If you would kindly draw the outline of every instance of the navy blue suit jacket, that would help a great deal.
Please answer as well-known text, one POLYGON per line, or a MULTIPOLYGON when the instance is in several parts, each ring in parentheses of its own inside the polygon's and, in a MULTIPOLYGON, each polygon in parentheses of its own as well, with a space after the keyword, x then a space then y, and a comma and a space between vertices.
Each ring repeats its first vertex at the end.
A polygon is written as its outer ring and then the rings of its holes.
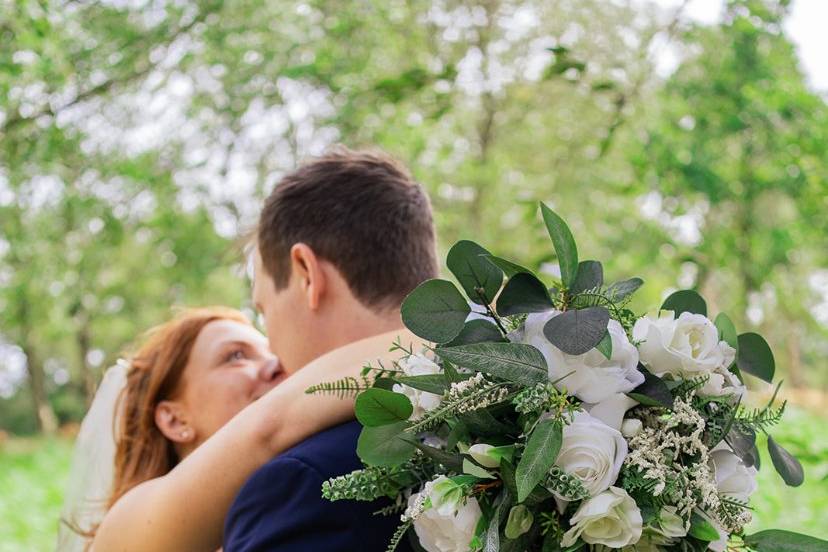
MULTIPOLYGON (((357 439, 362 426, 357 422, 351 421, 317 434, 275 458, 252 475, 242 488, 231 507, 224 527, 224 552, 260 552, 267 551, 290 552, 345 551, 383 552, 400 521, 398 513, 387 516, 372 514, 390 503, 386 499, 373 502, 341 501, 331 502, 321 497, 321 484, 331 477, 346 474, 362 467, 355 451, 357 439)), ((410 550, 406 538, 397 549, 401 552, 410 550)))

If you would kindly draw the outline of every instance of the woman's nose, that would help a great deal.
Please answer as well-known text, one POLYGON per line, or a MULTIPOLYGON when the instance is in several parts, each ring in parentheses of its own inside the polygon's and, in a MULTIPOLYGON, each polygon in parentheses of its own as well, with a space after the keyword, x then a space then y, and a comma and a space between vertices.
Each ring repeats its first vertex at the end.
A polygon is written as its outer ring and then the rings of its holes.
POLYGON ((260 379, 266 382, 271 382, 276 379, 280 372, 282 371, 280 363, 276 357, 273 357, 263 362, 260 367, 259 374, 260 379))

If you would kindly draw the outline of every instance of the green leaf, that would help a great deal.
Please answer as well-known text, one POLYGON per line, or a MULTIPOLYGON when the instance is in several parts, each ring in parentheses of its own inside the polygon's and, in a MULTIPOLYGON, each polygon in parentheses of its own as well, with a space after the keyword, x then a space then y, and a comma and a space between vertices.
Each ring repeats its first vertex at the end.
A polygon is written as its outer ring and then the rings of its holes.
POLYGON ((717 540, 720 538, 718 530, 707 520, 695 513, 693 513, 691 519, 691 525, 688 534, 693 537, 706 542, 712 542, 717 540))
POLYGON ((604 335, 600 342, 596 345, 596 349, 603 354, 606 359, 610 360, 612 355, 612 342, 610 334, 608 330, 604 335))
POLYGON ((483 552, 500 552, 500 540, 499 527, 504 517, 509 503, 508 494, 505 490, 499 496, 495 503, 496 505, 495 510, 490 521, 489 526, 486 532, 484 547, 483 552))
POLYGON ((559 263, 561 272, 562 282, 566 288, 571 288, 577 277, 578 269, 578 257, 577 248, 573 237, 568 227, 561 217, 551 210, 545 204, 541 203, 541 209, 543 218, 549 234, 552 240, 559 263))
POLYGON ((523 454, 516 469, 517 502, 522 502, 526 499, 541 480, 545 477, 557 458, 562 442, 562 425, 559 419, 547 419, 537 424, 530 436, 523 454))
POLYGON ((644 382, 627 394, 632 398, 647 406, 652 406, 665 407, 672 410, 674 404, 674 399, 669 389, 664 381, 659 377, 654 375, 641 365, 639 363, 638 370, 643 373, 645 378, 644 382))
POLYGON ((603 268, 600 262, 592 260, 587 260, 579 263, 578 268, 577 276, 571 287, 570 292, 572 295, 604 285, 603 284, 603 268))
POLYGON ((433 279, 422 283, 409 294, 404 301, 401 308, 402 319, 408 329, 421 338, 437 343, 445 343, 451 341, 462 331, 467 317, 471 310, 466 300, 452 283, 445 280, 433 279))
POLYGON ((767 444, 769 453, 774 467, 787 485, 794 487, 800 486, 804 480, 804 473, 802 465, 796 458, 780 445, 769 435, 767 444))
POLYGON ((461 472, 463 464, 463 457, 459 454, 452 453, 420 443, 418 438, 414 437, 413 439, 403 438, 410 442, 427 456, 441 464, 450 471, 461 472))
POLYGON ((680 290, 671 294, 664 302, 659 310, 664 310, 673 311, 675 318, 679 317, 681 313, 688 312, 705 316, 707 315, 707 308, 705 300, 696 292, 692 290, 680 290))
POLYGON ((402 394, 378 388, 371 388, 362 392, 356 397, 355 406, 356 417, 363 426, 373 427, 396 423, 408 420, 414 410, 409 398, 402 394))
POLYGON ((522 266, 502 258, 493 255, 489 255, 485 258, 497 267, 501 269, 507 278, 510 278, 519 273, 525 273, 532 274, 532 271, 522 266))
POLYGON ((467 322, 458 336, 444 346, 449 347, 485 342, 505 342, 506 340, 502 335, 500 331, 495 324, 483 319, 474 319, 467 322))
POLYGON ((486 259, 491 255, 488 251, 476 243, 468 240, 463 240, 456 243, 450 250, 447 256, 447 266, 457 279, 470 299, 475 303, 487 305, 492 303, 502 285, 504 276, 503 271, 486 259))
POLYGON ((607 287, 606 294, 611 300, 617 302, 629 296, 642 286, 644 282, 641 278, 634 277, 623 281, 614 283, 607 287))
POLYGON ((569 310, 550 319, 544 327, 544 334, 551 343, 565 353, 572 355, 582 355, 598 345, 607 331, 607 327, 609 320, 609 311, 603 307, 591 307, 583 309, 575 309, 569 310))
POLYGON ((828 552, 828 541, 789 531, 771 529, 758 532, 744 537, 744 543, 757 552, 828 552))
POLYGON ((381 466, 395 466, 401 464, 410 458, 416 449, 415 445, 403 438, 403 432, 408 426, 410 422, 399 422, 394 424, 372 427, 364 427, 359 437, 357 445, 357 454, 366 465, 381 466))
POLYGON ((547 364, 542 354, 535 348, 529 345, 513 343, 481 343, 454 347, 443 347, 436 349, 436 353, 442 358, 456 365, 472 369, 509 381, 525 385, 533 385, 548 381, 547 364))
POLYGON ((743 429, 733 425, 727 434, 725 440, 730 446, 736 455, 739 456, 747 467, 758 465, 759 459, 759 455, 756 446, 756 433, 751 429, 743 429))
POLYGON ((496 479, 491 473, 468 458, 464 458, 461 467, 460 471, 465 474, 469 474, 482 479, 496 479))
POLYGON ((727 314, 722 312, 718 314, 714 322, 715 326, 719 331, 720 340, 722 340, 738 351, 738 335, 734 324, 727 314))
POLYGON ((415 389, 441 395, 448 389, 449 385, 445 375, 441 374, 425 374, 416 376, 397 376, 393 379, 398 383, 406 385, 415 389))
POLYGON ((535 275, 528 273, 519 273, 510 278, 497 300, 497 312, 502 316, 546 311, 553 308, 554 304, 545 285, 535 275))
POLYGON ((775 371, 775 360, 770 347, 763 337, 755 333, 745 333, 738 336, 738 348, 737 365, 740 371, 748 373, 765 381, 771 383, 773 379, 775 371))

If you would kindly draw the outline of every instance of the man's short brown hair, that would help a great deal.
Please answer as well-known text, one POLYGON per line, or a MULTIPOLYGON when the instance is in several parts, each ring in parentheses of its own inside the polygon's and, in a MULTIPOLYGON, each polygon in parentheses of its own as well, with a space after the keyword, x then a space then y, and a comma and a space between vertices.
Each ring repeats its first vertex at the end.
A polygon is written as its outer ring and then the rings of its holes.
POLYGON ((257 240, 263 266, 280 290, 287 285, 290 274, 290 248, 297 243, 305 243, 320 257, 332 263, 342 274, 356 298, 367 307, 379 309, 399 306, 403 298, 421 282, 437 275, 434 225, 428 196, 403 165, 386 154, 376 151, 354 151, 338 146, 282 178, 268 198, 260 217, 257 240))

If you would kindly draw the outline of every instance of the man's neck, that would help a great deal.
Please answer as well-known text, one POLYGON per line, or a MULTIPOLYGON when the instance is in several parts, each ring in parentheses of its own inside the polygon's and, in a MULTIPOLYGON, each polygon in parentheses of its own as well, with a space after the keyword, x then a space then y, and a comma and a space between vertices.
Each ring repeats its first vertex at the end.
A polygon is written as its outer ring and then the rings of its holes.
POLYGON ((320 333, 317 347, 308 352, 308 357, 304 365, 317 359, 322 356, 353 343, 375 336, 397 330, 404 330, 404 326, 401 320, 399 310, 388 313, 374 313, 366 310, 354 313, 346 319, 324 329, 320 328, 320 333))

